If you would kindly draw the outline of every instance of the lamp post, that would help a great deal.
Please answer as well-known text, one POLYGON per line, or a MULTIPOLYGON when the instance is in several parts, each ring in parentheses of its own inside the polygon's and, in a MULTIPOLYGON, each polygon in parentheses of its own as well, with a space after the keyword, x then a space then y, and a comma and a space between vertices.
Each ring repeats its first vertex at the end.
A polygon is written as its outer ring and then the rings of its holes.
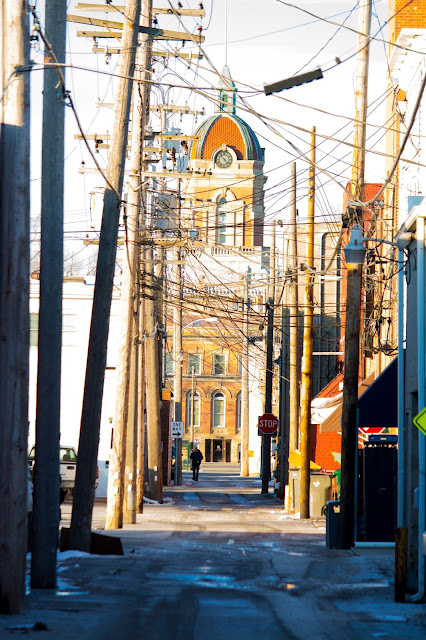
POLYGON ((193 449, 194 443, 194 378, 195 366, 193 365, 191 369, 191 394, 190 417, 190 428, 191 440, 190 444, 192 450, 193 449))

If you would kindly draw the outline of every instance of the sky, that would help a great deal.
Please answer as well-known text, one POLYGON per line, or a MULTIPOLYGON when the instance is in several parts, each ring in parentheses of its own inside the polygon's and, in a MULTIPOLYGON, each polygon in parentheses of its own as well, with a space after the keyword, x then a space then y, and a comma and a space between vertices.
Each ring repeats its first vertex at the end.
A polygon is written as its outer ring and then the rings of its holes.
MULTIPOLYGON (((226 61, 239 91, 239 107, 236 112, 252 126, 266 152, 265 172, 267 176, 266 221, 288 217, 290 162, 297 161, 299 214, 303 217, 307 204, 306 192, 307 164, 303 154, 309 153, 310 130, 316 126, 317 136, 317 214, 325 218, 341 210, 343 191, 339 185, 345 185, 350 175, 351 147, 325 140, 324 135, 351 142, 354 111, 353 79, 356 59, 357 35, 339 24, 356 30, 358 23, 358 4, 356 0, 305 0, 301 2, 287 3, 273 0, 204 0, 206 17, 202 20, 205 56, 196 66, 170 60, 167 68, 158 63, 154 65, 156 80, 202 87, 217 86, 217 78, 210 65, 220 71, 226 61), (271 96, 263 94, 263 85, 319 67, 323 70, 324 79, 271 96), (334 181, 321 170, 333 174, 334 181)), ((84 67, 92 71, 67 68, 66 81, 85 131, 100 135, 111 131, 113 109, 98 106, 99 102, 114 102, 117 82, 109 75, 96 74, 96 70, 109 73, 118 71, 118 55, 93 54, 91 41, 75 36, 80 26, 69 24, 67 39, 67 60, 71 65, 84 67)), ((82 161, 89 167, 95 166, 82 142, 74 139, 77 129, 71 109, 66 109, 65 203, 66 243, 77 251, 77 244, 93 222, 91 191, 103 185, 99 176, 78 174, 82 161)), ((379 42, 373 42, 370 56, 369 123, 381 125, 385 122, 384 100, 386 88, 386 46, 379 42)), ((40 198, 40 174, 42 75, 41 71, 32 73, 32 214, 38 215, 40 198)), ((212 102, 193 90, 171 89, 164 96, 158 88, 151 94, 154 102, 167 101, 197 109, 205 108, 208 116, 214 111, 212 102)), ((377 182, 383 180, 384 162, 380 156, 368 153, 366 181, 377 182)), ((376 33, 387 19, 387 0, 377 0, 373 5, 372 33, 376 33)), ((383 142, 382 129, 368 128, 369 148, 381 150, 383 142)), ((158 16, 159 28, 182 30, 175 16, 158 16)), ((178 126, 189 135, 197 124, 192 116, 185 116, 178 126)), ((196 33, 200 18, 187 17, 182 20, 188 31, 196 33)), ((194 0, 182 0, 183 8, 197 8, 199 3, 194 0)), ((36 62, 42 60, 42 53, 36 45, 31 56, 36 62)), ((107 151, 102 150, 97 157, 102 165, 107 165, 107 151)), ((68 13, 77 14, 76 0, 69 0, 68 13)), ((168 0, 156 0, 154 7, 170 7, 168 0)), ((113 19, 111 14, 84 14, 93 16, 113 19)), ((43 24, 43 3, 38 3, 38 8, 43 24)), ((195 49, 187 44, 183 51, 188 52, 195 49)), ((175 43, 155 45, 172 48, 175 43)), ((386 38, 386 28, 380 33, 386 38)))

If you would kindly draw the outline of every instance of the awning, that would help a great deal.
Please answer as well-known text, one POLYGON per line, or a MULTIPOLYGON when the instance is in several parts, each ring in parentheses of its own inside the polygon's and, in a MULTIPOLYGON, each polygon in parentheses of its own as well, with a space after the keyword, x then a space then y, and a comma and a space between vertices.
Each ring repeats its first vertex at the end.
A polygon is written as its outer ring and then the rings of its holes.
POLYGON ((330 414, 332 413, 342 400, 343 374, 339 373, 333 380, 329 382, 311 402, 311 424, 321 425, 330 414))
MULTIPOLYGON (((341 432, 341 425, 342 403, 343 398, 341 397, 338 405, 328 417, 323 422, 320 427, 320 432, 323 433, 337 432, 341 432)), ((358 385, 358 399, 367 390, 374 380, 374 373, 372 373, 364 380, 358 385)))
POLYGON ((397 380, 398 368, 397 363, 398 359, 396 356, 392 361, 374 381, 358 400, 358 427, 374 427, 378 428, 393 427, 397 427, 398 423, 398 389, 397 380))

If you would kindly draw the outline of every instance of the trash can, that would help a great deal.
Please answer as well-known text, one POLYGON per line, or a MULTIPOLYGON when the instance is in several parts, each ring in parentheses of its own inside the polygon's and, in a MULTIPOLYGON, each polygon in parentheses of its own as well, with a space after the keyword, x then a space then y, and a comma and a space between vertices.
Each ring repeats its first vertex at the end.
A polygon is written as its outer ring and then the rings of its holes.
POLYGON ((337 500, 327 501, 326 508, 326 548, 337 549, 341 548, 340 533, 340 501, 337 500))
MULTIPOLYGON (((310 486, 309 509, 310 517, 318 517, 324 514, 324 509, 326 504, 332 497, 332 480, 333 474, 311 471, 310 474, 310 486)), ((298 512, 300 508, 300 484, 301 470, 297 468, 293 468, 289 470, 289 480, 291 484, 292 494, 292 507, 293 511, 298 512)))
POLYGON ((300 509, 300 469, 296 468, 289 469, 289 480, 291 487, 292 505, 291 503, 290 507, 293 512, 298 512, 300 509))
POLYGON ((324 515, 327 502, 331 500, 332 496, 332 482, 333 474, 321 472, 310 472, 310 517, 317 517, 324 515))
POLYGON ((338 500, 340 500, 341 480, 341 469, 337 469, 334 473, 335 482, 336 492, 336 496, 338 500))

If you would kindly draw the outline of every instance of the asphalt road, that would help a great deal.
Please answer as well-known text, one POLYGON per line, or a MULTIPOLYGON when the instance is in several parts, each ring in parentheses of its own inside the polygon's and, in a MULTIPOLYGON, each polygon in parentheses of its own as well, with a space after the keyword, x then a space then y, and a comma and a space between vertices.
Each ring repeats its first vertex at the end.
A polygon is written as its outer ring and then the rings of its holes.
MULTIPOLYGON (((58 591, 32 591, 28 597, 28 612, 24 618, 11 617, 6 620, 9 627, 24 621, 28 626, 39 620, 47 625, 47 631, 37 631, 37 639, 115 640, 125 638, 155 640, 242 640, 276 639, 355 640, 370 638, 424 638, 424 605, 394 604, 393 599, 393 550, 367 549, 347 551, 328 550, 325 545, 325 523, 323 518, 301 521, 284 513, 282 505, 272 494, 261 496, 259 478, 240 478, 236 466, 203 464, 198 483, 193 482, 189 474, 184 474, 184 486, 166 488, 164 505, 146 505, 136 524, 108 533, 122 538, 125 557, 97 556, 67 552, 58 556, 58 591)), ((96 500, 93 528, 102 528, 105 515, 105 500, 96 500)), ((0 639, 18 632, 6 629, 5 617, 0 617, 0 639)), ((63 526, 68 524, 72 505, 67 501, 62 507, 63 526)))

